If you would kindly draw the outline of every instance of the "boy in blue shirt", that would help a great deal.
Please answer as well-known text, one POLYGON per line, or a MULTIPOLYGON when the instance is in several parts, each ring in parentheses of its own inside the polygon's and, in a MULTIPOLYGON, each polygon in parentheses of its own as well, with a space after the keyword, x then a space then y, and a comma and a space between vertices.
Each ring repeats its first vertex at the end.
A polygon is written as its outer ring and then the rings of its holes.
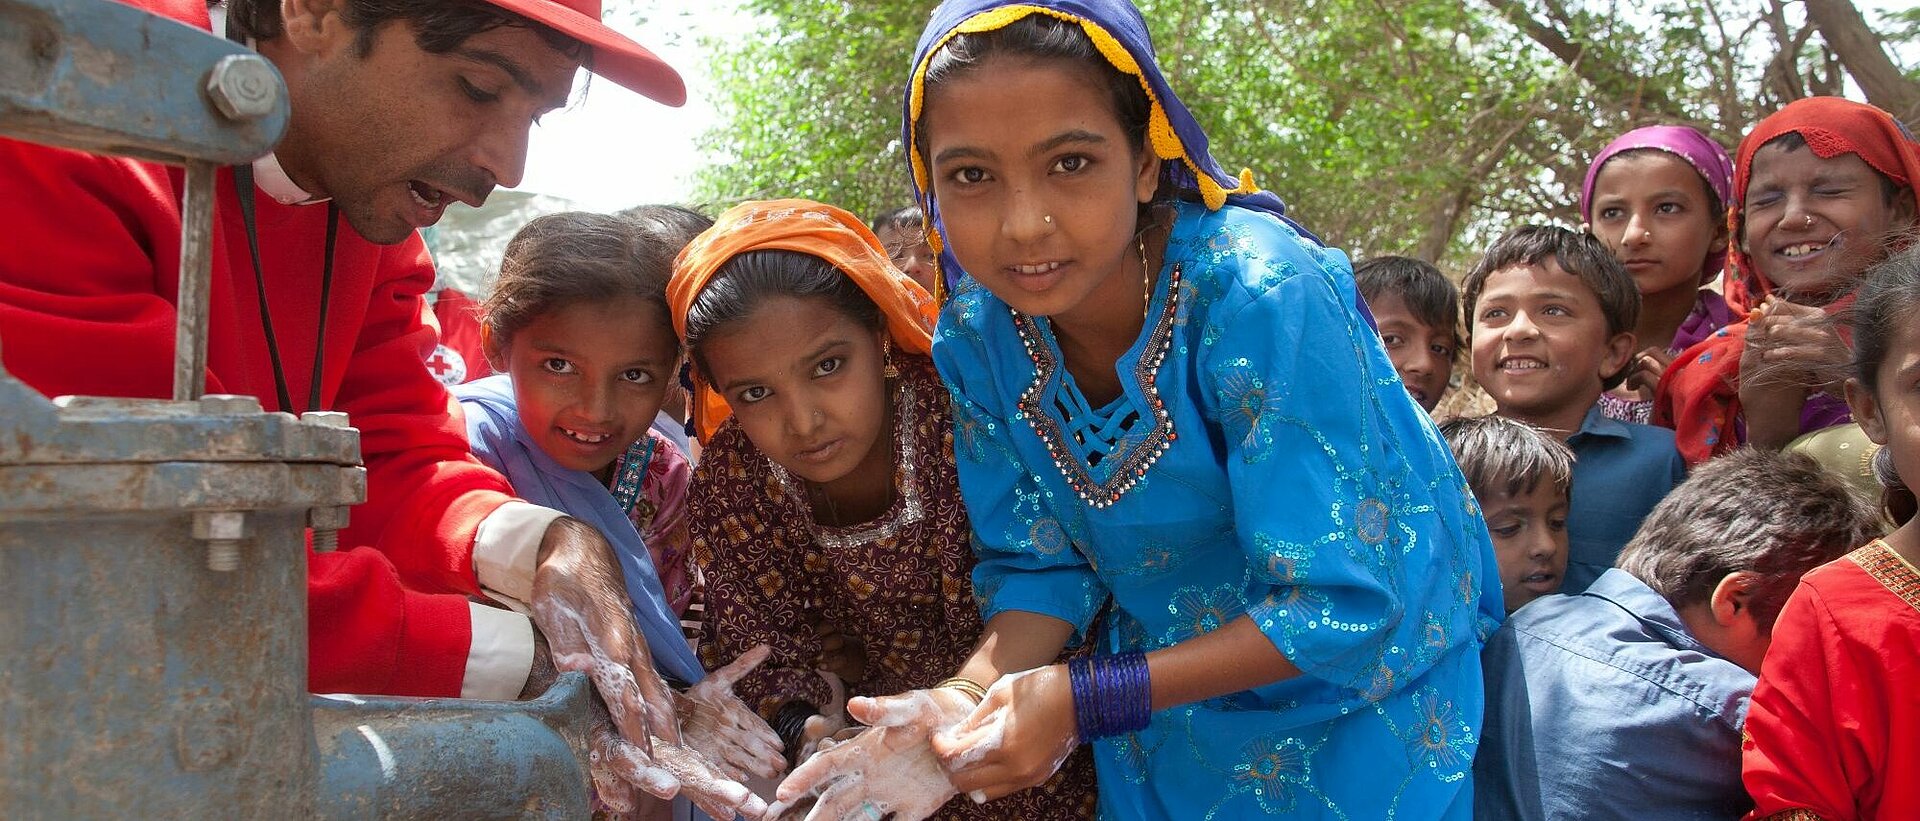
POLYGON ((1804 572, 1845 554, 1877 533, 1873 511, 1849 493, 1844 483, 1805 456, 1742 450, 1706 463, 1656 508, 1612 568, 1582 594, 1543 596, 1512 615, 1489 640, 1482 656, 1486 687, 1486 719, 1475 765, 1475 818, 1481 821, 1735 819, 1752 807, 1741 780, 1741 736, 1749 699, 1779 611, 1804 572))
POLYGON ((1608 568, 1653 506, 1686 476, 1672 431, 1604 418, 1596 404, 1601 394, 1624 380, 1636 342, 1632 331, 1639 316, 1639 294, 1629 274, 1595 237, 1552 226, 1519 226, 1497 240, 1467 276, 1462 286, 1472 334, 1471 349, 1474 377, 1496 402, 1496 414, 1532 424, 1565 441, 1576 456, 1568 521, 1569 558, 1563 592, 1578 593, 1608 568))
POLYGON ((1399 256, 1377 256, 1356 264, 1353 270, 1357 288, 1373 314, 1378 331, 1389 358, 1407 390, 1423 408, 1431 414, 1448 389, 1459 344, 1459 296, 1453 284, 1435 267, 1421 260, 1399 256))

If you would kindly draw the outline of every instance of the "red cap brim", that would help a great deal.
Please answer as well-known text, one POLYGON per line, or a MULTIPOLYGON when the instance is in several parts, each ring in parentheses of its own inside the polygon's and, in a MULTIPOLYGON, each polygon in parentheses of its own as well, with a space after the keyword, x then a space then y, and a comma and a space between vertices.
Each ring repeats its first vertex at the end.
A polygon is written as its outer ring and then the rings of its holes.
POLYGON ((594 73, 665 105, 677 107, 684 104, 687 96, 684 81, 676 70, 645 47, 605 26, 602 22, 554 0, 485 0, 490 4, 553 29, 586 45, 593 52, 588 68, 594 73))

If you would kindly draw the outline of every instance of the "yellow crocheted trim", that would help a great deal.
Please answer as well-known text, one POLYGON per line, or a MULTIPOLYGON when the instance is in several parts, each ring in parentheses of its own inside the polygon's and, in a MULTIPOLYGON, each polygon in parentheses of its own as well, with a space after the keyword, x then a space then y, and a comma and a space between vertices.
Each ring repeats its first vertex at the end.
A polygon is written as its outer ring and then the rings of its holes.
MULTIPOLYGON (((924 107, 924 75, 930 58, 955 36, 997 30, 1033 14, 1043 14, 1080 25, 1104 58, 1120 72, 1136 77, 1150 102, 1148 130, 1149 141, 1159 159, 1182 161, 1196 179, 1204 203, 1209 210, 1216 210, 1224 205, 1229 195, 1259 192, 1250 169, 1243 168, 1234 189, 1225 189, 1209 174, 1204 172, 1188 154, 1161 103, 1137 62, 1125 46, 1097 23, 1062 11, 1028 5, 1008 5, 985 11, 963 21, 930 47, 910 78, 908 154, 912 173, 920 191, 931 191, 930 176, 918 150, 918 122, 924 107)), ((943 245, 938 227, 929 227, 929 244, 937 259, 943 245)))

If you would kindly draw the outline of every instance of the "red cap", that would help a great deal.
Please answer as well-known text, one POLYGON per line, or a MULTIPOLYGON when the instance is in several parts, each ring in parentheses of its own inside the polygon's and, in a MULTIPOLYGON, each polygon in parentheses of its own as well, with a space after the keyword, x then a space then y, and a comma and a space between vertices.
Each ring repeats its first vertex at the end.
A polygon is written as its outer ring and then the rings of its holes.
POLYGON ((585 45, 593 51, 589 67, 592 72, 663 104, 678 107, 686 102, 686 86, 677 71, 645 47, 605 26, 601 21, 602 4, 597 0, 484 0, 496 7, 548 27, 585 45))

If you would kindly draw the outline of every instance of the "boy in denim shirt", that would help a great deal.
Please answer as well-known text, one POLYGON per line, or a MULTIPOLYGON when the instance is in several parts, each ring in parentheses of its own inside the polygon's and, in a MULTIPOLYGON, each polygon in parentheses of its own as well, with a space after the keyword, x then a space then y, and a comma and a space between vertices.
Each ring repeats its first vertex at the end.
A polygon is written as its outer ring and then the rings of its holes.
POLYGON ((1522 225, 1498 239, 1462 283, 1472 333, 1471 348, 1474 377, 1495 401, 1497 414, 1529 423, 1565 441, 1576 455, 1568 527, 1570 549, 1564 592, 1578 593, 1606 570, 1653 506, 1686 476, 1670 430, 1612 420, 1600 413, 1598 397, 1625 379, 1630 356, 1637 348, 1633 333, 1639 310, 1639 294, 1628 272, 1594 237, 1554 227, 1522 225))
POLYGON ((1741 730, 1751 692, 1778 613, 1803 573, 1848 552, 1877 534, 1874 513, 1838 480, 1806 456, 1742 450, 1709 462, 1659 504, 1611 568, 1582 594, 1545 596, 1515 613, 1490 639, 1482 655, 1487 697, 1483 739, 1475 762, 1475 819, 1735 819, 1752 806, 1741 782, 1741 730))

